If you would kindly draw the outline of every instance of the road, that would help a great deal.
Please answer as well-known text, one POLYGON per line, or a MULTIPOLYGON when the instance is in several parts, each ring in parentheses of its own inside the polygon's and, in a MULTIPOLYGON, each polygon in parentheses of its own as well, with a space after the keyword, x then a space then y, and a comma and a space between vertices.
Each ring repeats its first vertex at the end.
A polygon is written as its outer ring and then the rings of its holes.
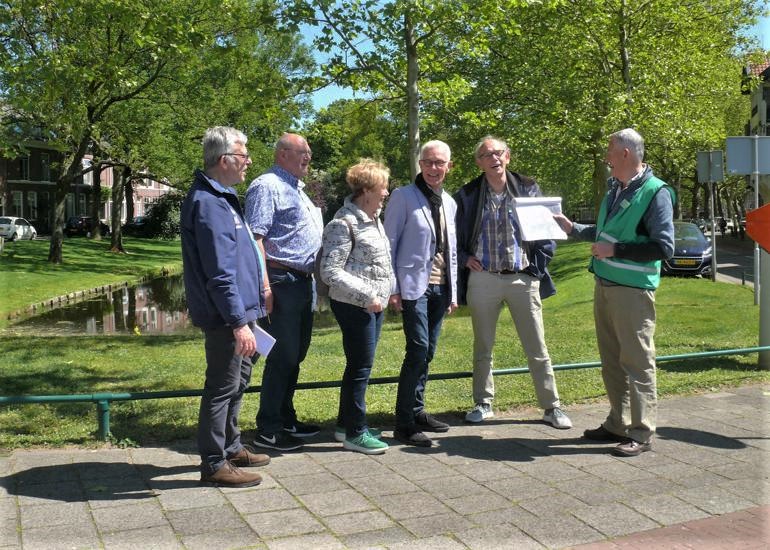
POLYGON ((753 288, 753 282, 754 278, 753 269, 753 246, 753 242, 749 239, 742 241, 728 236, 723 238, 718 235, 716 239, 717 278, 723 281, 741 284, 745 281, 745 284, 753 288))

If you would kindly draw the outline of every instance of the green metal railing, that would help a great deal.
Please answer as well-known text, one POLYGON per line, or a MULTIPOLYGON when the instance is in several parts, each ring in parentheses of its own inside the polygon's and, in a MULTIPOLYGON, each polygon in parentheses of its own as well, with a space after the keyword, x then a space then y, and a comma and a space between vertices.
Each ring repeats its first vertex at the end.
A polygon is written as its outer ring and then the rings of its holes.
MULTIPOLYGON (((114 401, 122 401, 190 397, 201 397, 203 390, 174 390, 170 391, 78 394, 60 395, 14 396, 0 397, 0 404, 64 403, 69 402, 90 402, 97 404, 98 438, 103 441, 107 440, 110 434, 110 404, 114 401)), ((759 347, 729 349, 664 356, 658 356, 655 360, 659 363, 708 357, 735 355, 747 355, 764 351, 770 351, 770 346, 757 346, 759 347)), ((341 387, 341 381, 318 381, 297 384, 297 390, 341 387)), ((430 374, 430 380, 442 380, 466 378, 472 377, 472 372, 464 371, 460 372, 430 374)), ((569 370, 601 367, 600 361, 552 366, 554 370, 569 370)), ((495 370, 491 371, 494 376, 528 373, 528 367, 495 370)), ((399 377, 388 377, 370 378, 369 385, 397 383, 399 377)), ((260 385, 247 388, 246 393, 255 393, 260 391, 260 385)))

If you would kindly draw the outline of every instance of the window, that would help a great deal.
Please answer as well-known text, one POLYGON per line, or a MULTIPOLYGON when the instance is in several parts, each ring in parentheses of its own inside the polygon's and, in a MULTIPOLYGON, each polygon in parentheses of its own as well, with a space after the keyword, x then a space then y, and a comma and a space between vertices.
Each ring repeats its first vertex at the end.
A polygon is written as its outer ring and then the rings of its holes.
POLYGON ((68 193, 66 197, 65 204, 65 208, 66 218, 68 218, 76 215, 75 208, 75 201, 73 193, 68 193))
POLYGON ((40 153, 41 177, 41 181, 50 181, 51 174, 50 173, 50 159, 48 153, 40 153))
POLYGON ((27 156, 19 159, 20 163, 20 180, 29 180, 29 157, 27 156))
POLYGON ((78 200, 77 211, 79 216, 80 215, 86 215, 87 213, 86 202, 86 196, 82 193, 77 196, 78 200))
POLYGON ((13 191, 12 194, 11 216, 18 217, 23 217, 23 196, 21 191, 13 191))
POLYGON ((27 217, 32 220, 37 220, 38 216, 38 201, 37 192, 33 191, 27 191, 27 217))

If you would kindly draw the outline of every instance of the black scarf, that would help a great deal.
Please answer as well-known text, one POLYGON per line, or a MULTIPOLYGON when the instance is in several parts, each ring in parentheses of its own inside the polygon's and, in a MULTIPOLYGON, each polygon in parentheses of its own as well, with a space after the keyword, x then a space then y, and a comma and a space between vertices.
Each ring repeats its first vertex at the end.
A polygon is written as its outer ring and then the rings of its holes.
POLYGON ((436 248, 434 254, 444 253, 444 240, 443 231, 441 225, 441 213, 442 201, 441 192, 436 193, 425 181, 421 173, 416 176, 415 183, 417 187, 424 195, 428 200, 435 229, 436 235, 436 248))

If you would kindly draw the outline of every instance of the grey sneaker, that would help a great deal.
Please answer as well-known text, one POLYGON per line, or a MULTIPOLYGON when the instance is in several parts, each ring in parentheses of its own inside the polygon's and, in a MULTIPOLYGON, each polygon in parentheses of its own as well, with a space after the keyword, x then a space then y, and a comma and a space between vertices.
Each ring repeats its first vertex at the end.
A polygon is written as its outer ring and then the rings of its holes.
POLYGON ((550 424, 555 428, 560 429, 568 429, 572 427, 572 422, 562 410, 558 408, 547 409, 544 414, 543 421, 550 424))
POLYGON ((489 403, 477 403, 473 409, 466 414, 465 419, 466 422, 475 423, 479 423, 486 419, 493 417, 494 413, 489 403))

